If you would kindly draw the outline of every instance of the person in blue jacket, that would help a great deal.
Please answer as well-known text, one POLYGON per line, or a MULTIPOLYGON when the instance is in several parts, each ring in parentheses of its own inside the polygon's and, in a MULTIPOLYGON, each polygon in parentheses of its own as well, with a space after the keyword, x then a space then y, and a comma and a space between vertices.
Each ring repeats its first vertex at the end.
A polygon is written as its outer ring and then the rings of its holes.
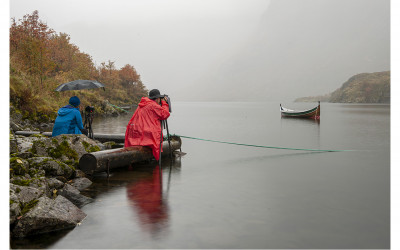
POLYGON ((87 135, 87 130, 83 126, 81 114, 79 110, 80 100, 77 96, 74 96, 69 99, 69 104, 59 109, 57 118, 56 118, 52 133, 52 137, 62 134, 82 134, 82 133, 87 135))

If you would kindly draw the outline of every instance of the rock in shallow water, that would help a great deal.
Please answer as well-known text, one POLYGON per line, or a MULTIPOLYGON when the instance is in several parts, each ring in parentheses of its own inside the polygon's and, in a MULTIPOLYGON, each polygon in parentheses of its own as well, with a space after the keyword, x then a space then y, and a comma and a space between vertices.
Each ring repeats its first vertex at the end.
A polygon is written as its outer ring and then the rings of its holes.
POLYGON ((86 217, 86 214, 65 197, 60 195, 54 200, 44 196, 39 198, 37 201, 37 205, 31 210, 22 216, 12 231, 13 237, 24 237, 30 235, 75 227, 76 225, 86 217))

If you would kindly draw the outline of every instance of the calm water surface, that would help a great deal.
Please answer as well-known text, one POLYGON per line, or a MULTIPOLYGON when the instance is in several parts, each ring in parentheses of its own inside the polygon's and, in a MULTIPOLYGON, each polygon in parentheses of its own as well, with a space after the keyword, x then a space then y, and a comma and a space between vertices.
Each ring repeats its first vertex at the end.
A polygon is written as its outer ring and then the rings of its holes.
MULTIPOLYGON (((298 148, 356 150, 349 152, 319 153, 247 147, 187 139, 183 139, 182 150, 188 154, 174 161, 163 161, 161 173, 156 164, 116 170, 108 180, 104 174, 97 175, 92 186, 84 193, 94 198, 96 202, 86 205, 82 210, 89 216, 74 230, 33 238, 19 243, 13 247, 72 248, 292 248, 390 248, 390 105, 322 104, 320 123, 311 120, 281 119, 279 111, 279 103, 173 103, 173 113, 168 121, 170 133, 208 139, 258 145, 298 148)), ((94 133, 124 133, 131 114, 117 118, 95 119, 94 133)), ((314 104, 294 103, 284 106, 297 109, 311 108, 314 104)))

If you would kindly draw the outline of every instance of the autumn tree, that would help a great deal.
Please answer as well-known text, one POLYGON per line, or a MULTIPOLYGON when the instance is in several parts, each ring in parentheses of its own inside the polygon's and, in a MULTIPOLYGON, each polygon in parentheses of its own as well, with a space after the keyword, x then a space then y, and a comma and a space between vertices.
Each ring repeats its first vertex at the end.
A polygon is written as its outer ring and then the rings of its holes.
POLYGON ((30 15, 25 15, 22 20, 21 18, 18 23, 12 18, 10 32, 10 57, 14 63, 16 63, 20 69, 21 68, 30 74, 38 77, 41 86, 43 84, 43 80, 46 74, 52 70, 55 66, 48 56, 50 52, 49 47, 49 41, 54 31, 39 19, 38 11, 36 10, 30 15))
POLYGON ((127 87, 136 83, 140 80, 140 76, 137 72, 134 67, 129 64, 126 64, 125 66, 120 69, 119 74, 120 79, 123 86, 127 87))

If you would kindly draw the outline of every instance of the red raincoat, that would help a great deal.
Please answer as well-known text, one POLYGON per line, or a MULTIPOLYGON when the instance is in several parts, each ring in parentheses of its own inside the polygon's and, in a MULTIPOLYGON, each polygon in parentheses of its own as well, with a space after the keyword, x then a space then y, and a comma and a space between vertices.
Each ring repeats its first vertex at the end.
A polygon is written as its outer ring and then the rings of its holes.
POLYGON ((142 97, 137 109, 128 123, 125 135, 125 147, 136 146, 147 146, 151 147, 153 155, 157 161, 159 158, 159 150, 161 138, 161 127, 160 120, 166 120, 170 116, 169 109, 169 105, 162 99, 162 106, 147 97, 142 97))

